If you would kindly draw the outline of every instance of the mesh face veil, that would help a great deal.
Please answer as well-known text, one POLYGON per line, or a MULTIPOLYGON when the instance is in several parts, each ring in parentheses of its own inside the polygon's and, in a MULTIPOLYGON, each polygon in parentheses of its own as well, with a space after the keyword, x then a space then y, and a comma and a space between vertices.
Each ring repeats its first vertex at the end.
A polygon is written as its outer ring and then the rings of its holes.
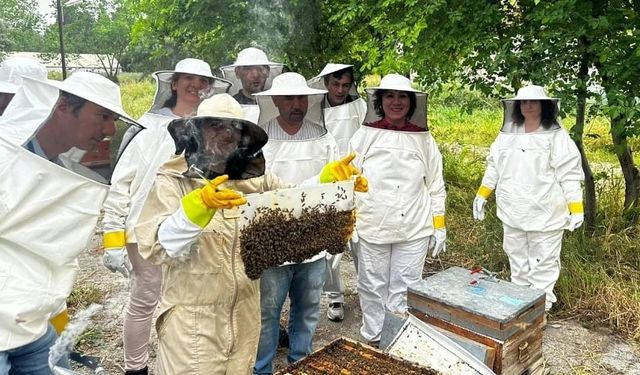
MULTIPOLYGON (((208 179, 212 179, 220 175, 228 174, 231 179, 245 179, 259 176, 264 174, 264 160, 261 149, 268 139, 266 133, 255 125, 246 121, 235 119, 207 117, 193 117, 195 118, 173 120, 169 125, 169 131, 176 144, 176 153, 184 152, 187 165, 196 167, 208 179)), ((188 177, 195 178, 201 177, 191 168, 184 174, 188 177)))

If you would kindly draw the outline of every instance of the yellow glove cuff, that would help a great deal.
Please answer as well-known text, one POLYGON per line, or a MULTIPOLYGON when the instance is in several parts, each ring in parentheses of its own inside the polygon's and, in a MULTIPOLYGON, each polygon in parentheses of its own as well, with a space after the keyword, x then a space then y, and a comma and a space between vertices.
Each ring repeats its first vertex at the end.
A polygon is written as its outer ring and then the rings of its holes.
POLYGON ((211 209, 206 206, 202 200, 201 195, 201 189, 197 189, 182 198, 181 201, 182 207, 188 219, 193 223, 197 225, 201 228, 205 228, 209 223, 215 214, 216 209, 211 209))
POLYGON ((576 202, 570 202, 568 205, 569 212, 572 214, 580 213, 584 213, 584 210, 582 201, 578 201, 576 202))
POLYGON ((67 325, 70 319, 69 318, 68 310, 66 308, 65 310, 50 319, 49 321, 53 326, 56 331, 57 335, 59 335, 63 332, 67 325))
POLYGON ((115 232, 107 232, 103 234, 103 248, 120 248, 126 246, 126 237, 124 231, 117 231, 115 232))
POLYGON ((434 216, 433 219, 433 223, 434 229, 438 229, 445 228, 446 224, 444 215, 440 215, 438 216, 434 216))
POLYGON ((494 190, 490 188, 483 185, 482 184, 478 190, 477 195, 485 199, 488 199, 492 193, 493 191, 494 190))

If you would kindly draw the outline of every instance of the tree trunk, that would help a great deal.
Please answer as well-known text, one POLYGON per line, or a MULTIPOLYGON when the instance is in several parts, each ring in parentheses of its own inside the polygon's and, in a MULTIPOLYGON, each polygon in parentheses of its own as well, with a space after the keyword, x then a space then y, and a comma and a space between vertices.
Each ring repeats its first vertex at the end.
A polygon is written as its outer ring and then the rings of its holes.
POLYGON ((579 93, 577 99, 576 122, 573 132, 573 139, 580 153, 583 172, 585 176, 584 187, 584 206, 585 222, 584 226, 587 233, 594 233, 595 230, 597 207, 594 176, 588 160, 584 150, 583 137, 585 118, 586 95, 579 93))
POLYGON ((576 101, 577 105, 576 112, 576 123, 572 130, 572 137, 580 153, 582 169, 585 176, 584 187, 584 206, 585 222, 584 226, 587 233, 592 233, 595 231, 597 206, 594 177, 584 150, 583 138, 585 118, 586 101, 587 97, 586 82, 588 82, 589 56, 586 47, 588 43, 585 37, 581 37, 580 42, 583 47, 583 50, 578 73, 578 86, 576 94, 576 101))
POLYGON ((621 167, 625 182, 624 217, 632 224, 637 224, 638 220, 638 198, 640 195, 640 174, 634 163, 631 149, 627 142, 627 137, 624 131, 625 120, 623 116, 618 116, 611 119, 611 131, 614 148, 621 167))

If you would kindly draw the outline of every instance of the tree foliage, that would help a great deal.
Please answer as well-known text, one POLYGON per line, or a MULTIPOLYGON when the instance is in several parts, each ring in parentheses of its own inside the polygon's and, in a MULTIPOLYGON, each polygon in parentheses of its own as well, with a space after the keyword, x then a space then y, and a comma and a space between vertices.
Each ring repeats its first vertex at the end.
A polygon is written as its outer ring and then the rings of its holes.
MULTIPOLYGON (((111 79, 116 81, 116 74, 120 67, 120 62, 127 50, 130 40, 130 25, 133 20, 132 13, 124 7, 124 0, 84 0, 72 6, 63 6, 63 30, 65 51, 71 56, 78 54, 93 54, 97 55, 105 75, 111 79)), ((58 24, 51 24, 45 34, 45 41, 46 51, 50 53, 58 53, 59 47, 58 24)))
POLYGON ((171 67, 180 59, 189 56, 204 59, 213 66, 220 66, 233 62, 237 54, 242 49, 251 46, 259 47, 265 51, 272 60, 285 63, 289 68, 307 75, 317 73, 324 63, 323 55, 323 44, 325 33, 322 27, 321 1, 286 0, 257 0, 253 1, 241 0, 182 1, 160 0, 132 1, 128 3, 138 16, 133 27, 132 35, 134 48, 148 51, 147 58, 152 61, 152 65, 162 61, 164 70, 171 67))
POLYGON ((43 45, 42 37, 42 33, 44 29, 44 20, 42 15, 33 9, 38 9, 38 4, 37 0, 0 0, 0 23, 3 23, 0 27, 0 38, 4 40, 4 44, 0 39, 0 47, 2 51, 40 51, 43 45))

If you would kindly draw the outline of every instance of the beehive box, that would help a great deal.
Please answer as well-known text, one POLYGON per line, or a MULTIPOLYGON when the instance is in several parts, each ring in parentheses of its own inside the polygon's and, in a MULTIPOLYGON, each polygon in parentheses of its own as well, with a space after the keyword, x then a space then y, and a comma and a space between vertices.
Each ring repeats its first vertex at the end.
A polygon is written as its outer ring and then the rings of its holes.
POLYGON ((542 334, 545 322, 544 312, 545 296, 543 291, 516 285, 507 281, 486 279, 484 274, 472 274, 469 270, 458 267, 452 267, 411 286, 408 290, 408 303, 410 312, 420 319, 438 328, 464 347, 476 346, 476 352, 481 349, 481 358, 496 374, 513 375, 542 373, 542 334))
POLYGON ((276 375, 318 375, 322 374, 351 375, 394 375, 398 374, 407 375, 438 375, 437 371, 384 353, 367 345, 342 337, 337 339, 306 357, 277 372, 276 375))

